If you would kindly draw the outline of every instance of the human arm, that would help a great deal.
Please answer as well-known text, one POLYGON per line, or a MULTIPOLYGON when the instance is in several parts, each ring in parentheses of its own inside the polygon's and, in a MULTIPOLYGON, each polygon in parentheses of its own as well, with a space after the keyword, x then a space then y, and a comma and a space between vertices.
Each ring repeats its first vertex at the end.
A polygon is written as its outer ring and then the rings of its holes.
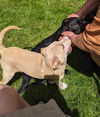
POLYGON ((93 10, 97 8, 100 4, 100 0, 87 0, 87 2, 83 5, 81 9, 76 12, 69 15, 68 18, 75 17, 85 18, 86 15, 93 10))

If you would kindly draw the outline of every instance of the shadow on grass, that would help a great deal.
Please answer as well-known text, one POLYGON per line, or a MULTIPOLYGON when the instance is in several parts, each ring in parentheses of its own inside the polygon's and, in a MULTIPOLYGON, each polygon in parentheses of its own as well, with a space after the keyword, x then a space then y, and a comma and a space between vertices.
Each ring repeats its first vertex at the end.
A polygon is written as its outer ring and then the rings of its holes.
POLYGON ((48 84, 47 85, 39 84, 31 83, 26 90, 23 96, 24 98, 29 104, 34 105, 35 105, 42 102, 43 103, 47 103, 50 99, 54 99, 55 100, 57 104, 64 113, 72 117, 73 114, 73 117, 79 117, 79 114, 77 109, 75 109, 76 111, 73 110, 73 112, 69 109, 66 102, 64 98, 58 89, 58 88, 57 86, 53 84, 54 85, 48 84))
POLYGON ((92 59, 89 53, 82 51, 77 48, 73 48, 73 50, 72 54, 68 56, 68 64, 73 68, 79 72, 85 74, 87 76, 92 76, 93 77, 98 89, 98 94, 100 94, 100 82, 99 84, 100 76, 100 67, 98 67, 94 61, 92 59), (97 76, 96 78, 94 75, 95 73, 97 76))
MULTIPOLYGON (((71 111, 70 108, 68 108, 66 101, 60 91, 59 91, 57 86, 53 84, 54 85, 49 84, 43 85, 45 84, 40 83, 42 84, 36 84, 38 83, 34 82, 30 84, 26 89, 23 95, 23 97, 29 104, 33 105, 37 105, 39 103, 47 103, 50 99, 54 99, 55 100, 57 104, 60 108, 65 114, 70 116, 73 117, 80 117, 79 114, 78 109, 76 108, 71 111)), ((17 80, 23 75, 23 73, 19 73, 19 72, 15 74, 11 81, 9 81, 8 85, 10 85, 17 80)))

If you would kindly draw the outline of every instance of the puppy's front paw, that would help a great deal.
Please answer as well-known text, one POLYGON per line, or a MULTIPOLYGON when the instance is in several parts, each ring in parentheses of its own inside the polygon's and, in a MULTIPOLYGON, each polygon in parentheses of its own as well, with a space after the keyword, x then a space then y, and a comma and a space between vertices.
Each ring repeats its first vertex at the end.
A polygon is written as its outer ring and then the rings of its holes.
POLYGON ((62 87, 59 87, 63 90, 64 90, 69 86, 67 84, 63 82, 62 85, 62 87))

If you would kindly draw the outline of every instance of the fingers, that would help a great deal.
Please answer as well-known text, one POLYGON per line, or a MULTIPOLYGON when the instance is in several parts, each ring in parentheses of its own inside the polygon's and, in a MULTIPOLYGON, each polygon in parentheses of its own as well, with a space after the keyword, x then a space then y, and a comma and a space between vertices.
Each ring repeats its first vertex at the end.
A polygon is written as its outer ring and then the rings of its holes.
POLYGON ((68 18, 77 17, 79 17, 77 14, 73 13, 69 15, 68 18))
POLYGON ((75 34, 74 33, 70 31, 65 31, 67 32, 63 32, 60 37, 59 40, 61 40, 66 36, 70 38, 72 38, 75 34))
POLYGON ((63 36, 67 36, 71 37, 75 34, 74 33, 70 31, 66 31, 62 33, 63 36))

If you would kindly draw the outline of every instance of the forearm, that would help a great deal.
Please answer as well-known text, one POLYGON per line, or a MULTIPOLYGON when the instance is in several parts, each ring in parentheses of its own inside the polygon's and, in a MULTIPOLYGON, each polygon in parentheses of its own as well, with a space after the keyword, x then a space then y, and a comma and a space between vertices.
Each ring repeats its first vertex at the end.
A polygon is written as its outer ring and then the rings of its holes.
POLYGON ((100 4, 100 0, 87 0, 87 1, 80 10, 75 13, 82 18, 83 18, 90 12, 94 9, 98 7, 100 4))

